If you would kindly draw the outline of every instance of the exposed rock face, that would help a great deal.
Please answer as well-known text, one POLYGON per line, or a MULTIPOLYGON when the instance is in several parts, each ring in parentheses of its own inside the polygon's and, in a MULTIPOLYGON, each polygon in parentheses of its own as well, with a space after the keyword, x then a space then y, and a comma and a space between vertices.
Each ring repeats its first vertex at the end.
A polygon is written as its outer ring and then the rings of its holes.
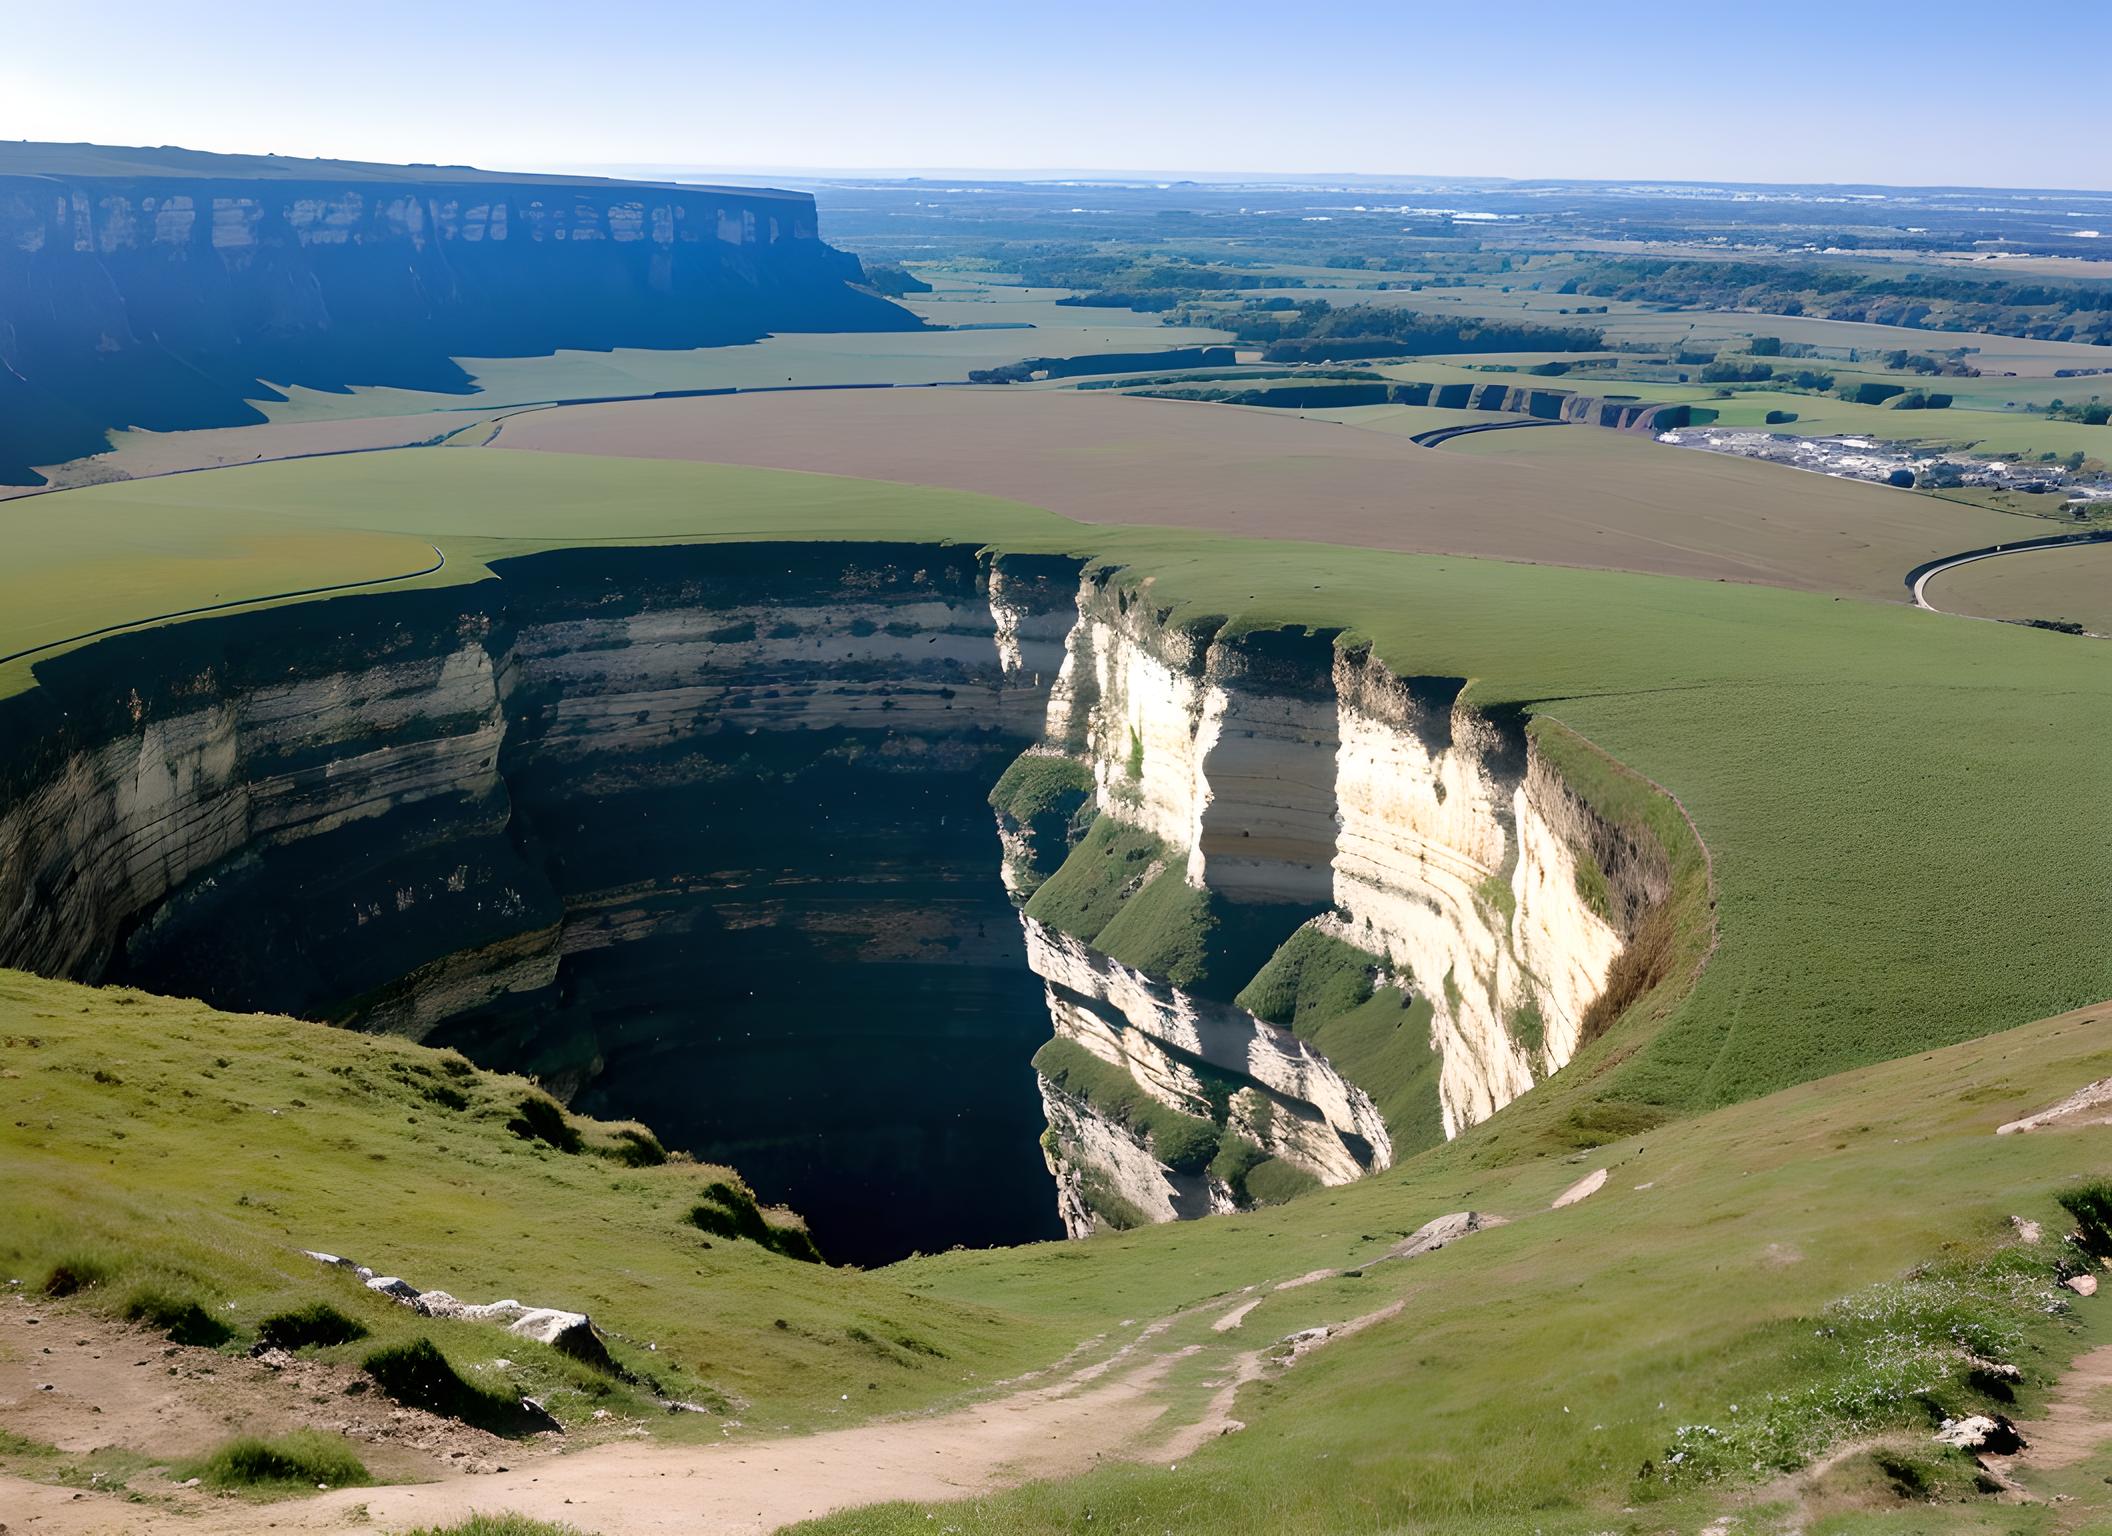
MULTIPOLYGON (((1228 633, 1217 620, 1175 625, 1143 595, 1088 577, 1063 672, 1051 699, 1046 741, 1081 754, 1091 766, 1101 813, 1153 834, 1226 922, 1273 915, 1279 942, 1302 923, 1363 953, 1374 976, 1422 995, 1432 1012, 1429 1048, 1439 1054, 1439 1108, 1446 1137, 1485 1118, 1576 1053, 1582 1020, 1637 919, 1670 885, 1662 857, 1596 817, 1529 746, 1520 721, 1488 717, 1461 703, 1458 680, 1399 678, 1366 651, 1339 649, 1331 635, 1228 633)), ((1028 917, 1029 960, 1047 983, 1056 1033, 1126 1071, 1136 1086, 1170 1108, 1201 1117, 1327 1184, 1391 1162, 1389 1129, 1365 1092, 1296 1035, 1224 1000, 1268 958, 1268 946, 1203 998, 1120 964, 1028 917)), ((1137 1159, 1146 1142, 1121 1123, 1092 1124, 1092 1105, 1071 1103, 1058 1120, 1050 1159, 1067 1191, 1106 1190, 1122 1205, 1163 1218, 1199 1205, 1168 1168, 1137 1159)), ((1064 1217, 1075 1234, 1092 1228, 1073 1199, 1064 1217)))
POLYGON ((364 384, 461 391, 469 381, 452 358, 533 355, 560 348, 683 347, 750 341, 771 331, 914 329, 909 312, 850 285, 863 277, 858 260, 821 242, 811 197, 782 191, 491 175, 477 171, 132 152, 84 175, 62 146, 10 145, 0 152, 0 481, 33 482, 30 468, 101 450, 106 428, 134 425, 163 430, 261 421, 250 400, 279 398, 260 382, 331 388, 364 384))
POLYGON ((116 638, 40 665, 38 689, 0 704, 0 963, 412 1033, 538 1078, 587 1112, 650 1121, 675 1145, 739 1166, 764 1195, 802 1210, 830 1255, 864 1263, 950 1242, 1014 1241, 1121 1220, 1184 1219, 1351 1179, 1484 1118, 1569 1060, 1623 940, 1669 884, 1661 853, 1596 816, 1532 748, 1519 720, 1469 708, 1457 680, 1403 677, 1333 636, 1174 621, 1143 594, 1067 560, 904 545, 744 545, 556 552, 503 563, 496 583, 336 600, 116 638), (1143 936, 1016 914, 998 873, 1063 860, 1069 812, 992 836, 986 794, 1021 751, 1057 757, 1074 806, 1088 781, 1101 822, 1059 874, 1129 839, 1102 893, 1143 936), (1256 977, 1301 946, 1323 953, 1337 1016, 1384 991, 1334 1054, 1295 977, 1269 994, 1256 977), (1061 1062, 1040 1080, 1041 1155, 1030 1054, 1052 1027, 1061 1062), (1423 1073, 1426 1110, 1385 1086, 1423 1073))
POLYGON ((945 1244, 1054 1236, 1028 1059, 1047 1025, 997 869, 985 793, 1039 727, 1076 587, 1077 562, 1017 560, 997 575, 971 551, 894 545, 751 546, 582 552, 509 561, 497 584, 347 600, 189 625, 74 652, 39 668, 40 688, 0 707, 0 963, 418 1034, 539 1077, 582 1107, 645 1116, 676 1144, 727 1163, 813 1220, 834 1256, 863 1262, 945 1244))

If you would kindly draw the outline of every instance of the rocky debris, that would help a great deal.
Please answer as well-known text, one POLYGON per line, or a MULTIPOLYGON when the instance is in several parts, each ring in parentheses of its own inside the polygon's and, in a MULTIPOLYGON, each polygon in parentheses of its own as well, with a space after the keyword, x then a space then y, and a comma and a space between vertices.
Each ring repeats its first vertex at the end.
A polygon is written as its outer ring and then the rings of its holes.
POLYGON ((1294 1365, 1300 1358, 1327 1342, 1333 1331, 1328 1325, 1319 1325, 1294 1332, 1281 1339, 1272 1352, 1284 1366, 1294 1365))
POLYGON ((1471 1211, 1465 1211, 1442 1216, 1423 1225, 1374 1262, 1411 1259, 1437 1250, 1472 1233, 1503 1224, 1502 1218, 1471 1211))
POLYGON ((613 1374, 622 1374, 587 1314, 559 1309, 530 1307, 512 1298, 485 1304, 466 1303, 442 1290, 421 1291, 398 1277, 382 1276, 351 1260, 329 1253, 303 1250, 308 1258, 353 1272, 367 1288, 392 1297, 422 1315, 443 1320, 504 1323, 510 1334, 549 1346, 581 1362, 613 1374))
POLYGON ((2080 1274, 2064 1280, 2062 1284, 2079 1296, 2086 1297, 2094 1296, 2098 1289, 2098 1281, 2094 1275, 2080 1274))
POLYGON ((1961 1351, 1960 1355, 1972 1376, 2013 1384, 2023 1381, 2022 1369, 2014 1364, 1989 1360, 1967 1351, 1961 1351))
POLYGON ((1998 1136, 2024 1133, 2067 1125, 2112 1124, 2112 1077, 2093 1082, 2046 1109, 1999 1126, 1995 1132, 1998 1136))
POLYGON ((1939 1443, 1968 1452, 1995 1455, 2011 1455, 2022 1449, 2025 1442, 2014 1424, 2004 1416, 1977 1414, 1957 1419, 1945 1419, 1933 1437, 1939 1443))
POLYGON ((2042 1239, 2042 1228, 2038 1222, 2019 1216, 2012 1216, 2009 1221, 2020 1241, 2027 1245, 2038 1245, 2042 1239))
POLYGON ((1281 1282, 1274 1288, 1278 1291, 1285 1291, 1298 1288, 1335 1277, 1341 1272, 1337 1269, 1324 1267, 1281 1282))
POLYGON ((1607 1182, 1608 1170, 1601 1168, 1581 1179, 1560 1194, 1552 1203, 1551 1209, 1559 1209, 1578 1203, 1596 1193, 1607 1182))

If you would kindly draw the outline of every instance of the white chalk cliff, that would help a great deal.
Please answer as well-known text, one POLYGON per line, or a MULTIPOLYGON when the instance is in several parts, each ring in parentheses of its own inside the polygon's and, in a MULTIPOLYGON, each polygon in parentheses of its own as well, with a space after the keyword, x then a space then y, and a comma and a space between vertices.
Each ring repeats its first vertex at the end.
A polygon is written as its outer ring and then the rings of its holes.
MULTIPOLYGON (((1431 1009, 1427 1048, 1439 1057, 1438 1102, 1445 1137, 1484 1119, 1569 1061, 1640 905, 1665 895, 1661 869, 1625 869, 1615 894, 1592 856, 1596 818, 1529 743, 1519 720, 1491 720, 1461 700, 1458 681, 1405 680, 1365 649, 1343 649, 1331 635, 1230 631, 1218 621, 1178 623, 1141 593, 1089 573, 1050 702, 1044 749, 1069 750, 1090 768, 1099 813, 1156 836, 1191 887, 1225 903, 1314 909, 1308 925, 1365 953, 1378 980, 1414 991, 1431 1009)), ((1326 1185, 1390 1164, 1393 1139, 1369 1096, 1297 1036, 1231 1004, 1192 996, 1026 917, 1030 963, 1045 980, 1055 1033, 1123 1071, 1151 1098, 1194 1116, 1210 1113, 1202 1070, 1242 1083, 1221 1124, 1326 1185)), ((1096 1224, 1082 1191, 1098 1189, 1156 1220, 1226 1205, 1223 1189, 1206 1199, 1150 1154, 1149 1138, 1046 1084, 1054 1134, 1044 1142, 1074 1235, 1096 1224)))

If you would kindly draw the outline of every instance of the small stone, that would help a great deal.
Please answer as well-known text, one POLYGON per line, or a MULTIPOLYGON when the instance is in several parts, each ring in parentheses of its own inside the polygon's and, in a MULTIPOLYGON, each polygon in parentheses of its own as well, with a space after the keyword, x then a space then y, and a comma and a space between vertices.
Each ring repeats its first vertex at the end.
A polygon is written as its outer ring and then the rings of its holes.
POLYGON ((2094 1296, 2098 1288, 2098 1281, 2094 1275, 2082 1274, 2070 1278, 2061 1283, 2079 1296, 2087 1297, 2094 1296))

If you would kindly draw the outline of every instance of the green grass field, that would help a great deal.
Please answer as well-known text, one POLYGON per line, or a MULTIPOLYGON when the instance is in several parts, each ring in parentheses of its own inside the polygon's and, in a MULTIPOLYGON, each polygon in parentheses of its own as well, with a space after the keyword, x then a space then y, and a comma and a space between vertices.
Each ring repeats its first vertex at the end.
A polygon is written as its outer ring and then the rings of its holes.
POLYGON ((167 522, 196 513, 302 531, 356 528, 430 537, 451 559, 432 581, 477 579, 485 559, 567 543, 782 537, 942 538, 1099 555, 1153 579, 1160 600, 1258 622, 1351 627, 1399 671, 1468 677, 1476 701, 1520 704, 1568 726, 1682 798, 1715 857, 1722 950, 1658 1039, 1620 1067, 1619 1092, 1675 1106, 1714 1104, 1907 1051, 1958 1040, 2112 995, 2112 960, 2098 939, 2100 894, 2112 883, 2112 796, 2101 792, 2112 739, 2112 676, 2089 641, 1763 587, 1075 524, 1020 505, 925 489, 675 462, 432 450, 250 468, 72 492, 21 504, 64 522, 117 509, 167 522))
MULTIPOLYGON (((1681 1424, 1729 1422, 1729 1406, 1797 1392, 1831 1367, 1805 1349, 1813 1318, 1926 1260, 1984 1249, 2011 1210, 2047 1218, 2063 1179, 2106 1170, 2094 1133, 1992 1140, 1990 1126, 2112 1070, 2102 1022, 2016 1025, 2112 995, 2100 900, 2112 881, 2112 682, 2092 641, 1772 588, 1068 523, 1034 509, 963 494, 707 465, 432 450, 252 468, 66 493, 25 504, 59 528, 125 517, 329 538, 350 531, 434 540, 451 558, 434 580, 479 580, 490 558, 560 544, 724 538, 945 538, 1100 555, 1168 603, 1263 624, 1347 625, 1399 671, 1468 677, 1473 701, 1524 706, 1678 794, 1708 844, 1719 947, 1685 996, 1624 1025, 1495 1121, 1378 1177, 1247 1216, 1020 1250, 946 1255, 867 1275, 798 1264, 688 1224, 700 1170, 566 1154, 505 1129, 517 1085, 477 1073, 458 1110, 428 1099, 430 1053, 284 1021, 227 1019, 198 1006, 8 977, 0 985, 10 1202, 0 1258, 28 1275, 80 1254, 107 1267, 113 1306, 144 1284, 192 1296, 243 1339, 265 1316, 329 1300, 373 1331, 343 1356, 428 1334, 459 1367, 488 1361, 499 1344, 473 1325, 426 1324, 315 1271, 294 1250, 327 1247, 471 1298, 509 1293, 591 1311, 630 1348, 652 1339, 667 1389, 730 1405, 757 1431, 949 1402, 1130 1321, 1322 1266, 1353 1269, 1423 1220, 1468 1206, 1524 1219, 1432 1257, 1268 1297, 1240 1335, 1189 1325, 1198 1345, 1166 1390, 1193 1408, 1234 1349, 1403 1299, 1410 1309, 1239 1399, 1249 1430, 1167 1467, 1124 1468, 939 1512, 904 1508, 829 1528, 978 1530, 1505 1531, 1586 1532, 1644 1500, 1659 1524, 1718 1506, 1721 1489, 1651 1478, 1681 1424), (1608 1190, 1571 1213, 1530 1215, 1596 1165, 1614 1166, 1608 1190), (943 1350, 872 1347, 897 1334, 943 1350), (1312 1477, 1323 1453, 1348 1475, 1312 1477)), ((507 1342, 520 1387, 555 1394, 560 1413, 649 1414, 641 1395, 507 1342)), ((1665 805, 1557 733, 1572 778, 1621 814, 1668 817, 1665 805)), ((2035 1385, 2102 1323, 2039 1319, 2017 1341, 2035 1385)), ((681 1416, 670 1432, 718 1435, 719 1417, 681 1416)))
MULTIPOLYGON (((898 1506, 804 1526, 819 1533, 933 1530, 932 1517, 960 1532, 1202 1529, 1229 1533, 1694 1531, 1723 1508, 1777 1435, 1840 1412, 1862 1429, 1926 1443, 1921 1409, 1816 1409, 1804 1390, 1815 1383, 1853 1393, 1854 1367, 1813 1335, 1873 1315, 1899 1337, 1925 1330, 1940 1354, 1966 1311, 1953 1312, 1946 1270, 1927 1278, 1944 1295, 1917 1299, 1901 1276, 1943 1256, 1968 1268, 2003 1240, 2011 1213, 2060 1224, 2053 1195, 2107 1165, 2098 1132, 1993 1139, 1993 1125, 2112 1067, 2102 1018, 2059 1020, 1790 1091, 1570 1158, 1473 1168, 1474 1134, 1384 1175, 1254 1215, 1098 1238, 1088 1246, 917 1260, 900 1271, 931 1293, 1086 1321, 1115 1294, 1135 1314, 1317 1263, 1361 1272, 1267 1297, 1244 1324, 1249 1346, 1404 1300, 1401 1316, 1327 1347, 1287 1376, 1240 1398, 1246 1428, 1178 1461, 1125 1466, 955 1506, 898 1506), (1420 1222, 1462 1207, 1509 1216, 1511 1223, 1405 1265, 1371 1266, 1370 1256, 1420 1222), (1667 1466, 1681 1426, 1710 1425, 1742 1472, 1723 1484, 1667 1466), (1567 1212, 1545 1210, 1556 1191, 1596 1166, 1612 1170, 1605 1191, 1567 1212)), ((2027 1302, 2002 1316, 2010 1351, 2028 1362, 2021 1415, 2074 1353, 2112 1338, 2112 1321, 2086 1303, 2050 1319, 2027 1302)), ((2087 1500, 2068 1515, 2101 1516, 2112 1457, 2103 1450, 2043 1488, 2087 1500)), ((2007 1533, 2093 1529, 2044 1506, 2003 1509, 2007 1533)), ((1780 1501, 1755 1505, 1738 1531, 1775 1531, 1795 1509, 1780 1501)), ((1907 1373, 1941 1399, 1966 1407, 1934 1370, 1907 1373)))
POLYGON ((599 352, 564 351, 546 357, 457 359, 473 380, 476 393, 465 395, 364 387, 341 393, 290 388, 286 402, 258 406, 273 424, 438 412, 475 412, 557 399, 647 394, 667 390, 870 384, 918 385, 964 381, 969 371, 999 367, 1027 357, 1146 351, 1222 343, 1228 334, 1205 328, 1169 328, 1133 311, 1059 307, 1054 303, 1066 290, 1022 288, 955 276, 931 293, 899 301, 939 329, 917 332, 780 334, 752 344, 684 350, 615 349, 599 352))
MULTIPOLYGON (((192 1289, 243 1345, 264 1316, 323 1298, 369 1325, 372 1338, 320 1352, 355 1362, 383 1343, 431 1335, 456 1366, 528 1391, 583 1429, 597 1406, 676 1438, 764 1435, 971 1398, 1097 1334, 1102 1354, 1132 1339, 1145 1320, 1185 1311, 1164 1346, 1192 1347, 1161 1390, 1175 1424, 1199 1410, 1241 1355, 1301 1329, 1403 1309, 1239 1396, 1243 1431, 1181 1454, 954 1505, 897 1507, 824 1520, 815 1530, 1005 1532, 1200 1529, 1232 1533, 1594 1531, 1641 1511, 1643 1530, 1693 1530, 1766 1471, 1839 1434, 1881 1432, 1924 1444, 1929 1422, 1915 1392, 1953 1413, 1979 1405, 1956 1352, 1959 1337, 2025 1372, 2014 1414, 2031 1414, 2073 1354, 2112 1339, 2112 1303, 2043 1312, 2049 1259, 2002 1247, 2013 1213, 2065 1230, 2055 1197, 2108 1167, 2100 1130, 1995 1139, 1991 1128, 2112 1070, 2111 1018, 2087 1012, 1815 1083, 1576 1153, 1487 1155, 1505 1117, 1379 1176, 1255 1213, 1019 1249, 952 1252, 861 1275, 815 1268, 685 1230, 679 1216, 695 1167, 632 1168, 520 1139, 502 1119, 522 1084, 450 1066, 441 1052, 291 1021, 215 1014, 193 1003, 0 977, 8 1124, 0 1148, 14 1177, 0 1260, 35 1283, 53 1262, 97 1255, 97 1283, 67 1303, 118 1310, 141 1278, 192 1289), (642 1394, 479 1325, 422 1321, 297 1255, 322 1238, 464 1295, 502 1287, 592 1309, 625 1364, 721 1406, 709 1415, 653 1415, 642 1394), (1405 1265, 1372 1260, 1422 1222, 1465 1208, 1508 1222, 1405 1265), (1555 1193, 1602 1166, 1607 1187, 1578 1207, 1549 1211, 1555 1193), (1714 1459, 1684 1474, 1667 1458, 1709 1425, 1714 1459), (1212 1318, 1258 1297, 1238 1332, 1213 1330, 1212 1318), (1288 1291, 1267 1288, 1318 1267, 1344 1273, 1288 1291), (435 1081, 461 1093, 460 1109, 425 1096, 435 1081)), ((2112 1456, 2103 1451, 2038 1485, 2101 1513, 2112 1456)), ((72 1476, 73 1461, 0 1445, 25 1475, 72 1476)), ((2062 1507, 2041 1505, 1994 1529, 2055 1536, 2062 1507)), ((1772 1530, 1785 1509, 1761 1504, 1748 1531, 1772 1530)))
POLYGON ((378 1349, 428 1338, 483 1383, 534 1393, 569 1427, 589 1427, 595 1409, 714 1439, 730 1416, 769 1430, 842 1422, 845 1384, 855 1381, 859 1414, 928 1405, 1058 1354, 1073 1342, 1063 1327, 916 1295, 894 1280, 782 1258, 751 1241, 706 1235, 689 1214, 726 1170, 680 1161, 633 1167, 614 1128, 577 1120, 590 1150, 569 1154, 508 1127, 535 1089, 423 1047, 286 1019, 218 1014, 199 1004, 122 990, 93 990, 0 971, 0 1157, 10 1188, 0 1232, 0 1269, 35 1289, 64 1264, 83 1302, 119 1314, 152 1298, 151 1314, 172 1319, 193 1302, 234 1350, 246 1348, 270 1319, 326 1303, 366 1331, 317 1353, 356 1366, 378 1349), (336 1253, 474 1302, 508 1297, 592 1314, 639 1383, 618 1382, 492 1325, 426 1319, 301 1255, 304 1248, 336 1253), (715 1404, 716 1414, 667 1416, 652 1403, 660 1395, 715 1404), (885 1342, 941 1338, 943 1358, 885 1342))

